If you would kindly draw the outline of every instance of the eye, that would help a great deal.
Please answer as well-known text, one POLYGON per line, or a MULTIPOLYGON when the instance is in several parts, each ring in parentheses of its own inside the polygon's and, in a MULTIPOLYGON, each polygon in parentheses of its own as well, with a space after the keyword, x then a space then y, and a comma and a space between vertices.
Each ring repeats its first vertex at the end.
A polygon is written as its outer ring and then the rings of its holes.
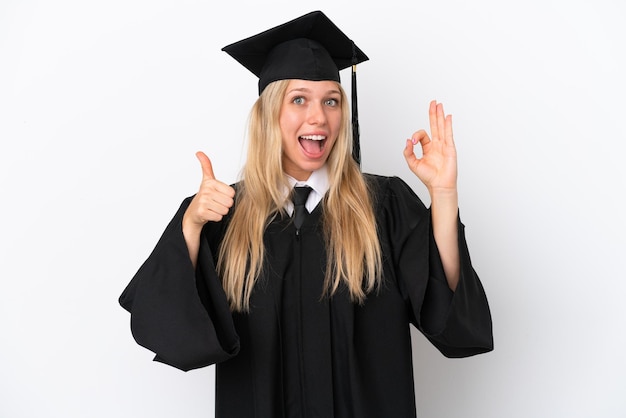
POLYGON ((339 105, 339 100, 335 98, 330 98, 324 101, 325 105, 332 107, 335 107, 339 105))
POLYGON ((299 105, 304 104, 305 98, 301 96, 297 96, 292 99, 292 103, 299 105))

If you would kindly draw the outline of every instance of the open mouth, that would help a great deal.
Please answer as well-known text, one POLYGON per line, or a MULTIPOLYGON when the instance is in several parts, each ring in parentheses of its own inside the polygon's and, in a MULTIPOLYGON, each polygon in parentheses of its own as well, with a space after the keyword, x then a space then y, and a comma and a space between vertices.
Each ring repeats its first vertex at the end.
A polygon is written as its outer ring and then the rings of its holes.
POLYGON ((326 136, 322 135, 304 135, 298 137, 301 146, 306 153, 312 156, 315 156, 323 153, 326 141, 326 136))

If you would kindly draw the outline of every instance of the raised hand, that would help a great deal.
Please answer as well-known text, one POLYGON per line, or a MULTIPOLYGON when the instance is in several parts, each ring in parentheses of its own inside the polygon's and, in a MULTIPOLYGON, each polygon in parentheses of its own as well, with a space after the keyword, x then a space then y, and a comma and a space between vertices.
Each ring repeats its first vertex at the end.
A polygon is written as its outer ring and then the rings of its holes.
POLYGON ((196 156, 200 162, 202 170, 202 181, 198 192, 192 200, 183 217, 182 225, 183 235, 189 252, 190 260, 195 269, 197 263, 200 244, 200 236, 203 225, 210 221, 219 221, 228 213, 234 202, 235 191, 231 186, 216 180, 210 159, 202 152, 197 152, 196 156))
POLYGON ((431 198, 431 219, 433 231, 448 284, 451 290, 456 290, 460 275, 460 260, 458 244, 458 223, 457 160, 452 131, 452 119, 451 115, 445 116, 442 104, 432 101, 429 108, 429 115, 432 138, 423 130, 418 131, 408 140, 404 151, 404 155, 409 167, 427 187, 431 198), (418 142, 422 148, 422 157, 418 158, 414 152, 414 147, 418 142))
POLYGON ((195 154, 201 164, 202 172, 202 181, 198 192, 193 199, 186 211, 183 220, 183 226, 192 226, 201 227, 206 223, 210 221, 219 221, 228 213, 234 202, 235 190, 230 186, 222 182, 218 181, 215 177, 210 159, 202 152, 200 151, 195 154))
POLYGON ((432 138, 423 130, 416 131, 407 142, 403 153, 409 167, 427 187, 430 193, 442 191, 455 191, 457 184, 457 159, 452 130, 452 116, 444 114, 443 105, 433 100, 430 104, 429 113, 430 127, 432 138), (422 150, 422 157, 418 158, 414 151, 414 146, 420 143, 422 150))

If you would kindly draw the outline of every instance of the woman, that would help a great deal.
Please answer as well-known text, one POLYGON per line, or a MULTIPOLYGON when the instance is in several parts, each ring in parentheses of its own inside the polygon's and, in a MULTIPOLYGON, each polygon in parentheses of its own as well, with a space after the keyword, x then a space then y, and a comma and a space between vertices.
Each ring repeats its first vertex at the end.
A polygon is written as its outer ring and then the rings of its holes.
POLYGON ((352 155, 353 140, 346 96, 339 82, 339 69, 368 58, 320 12, 314 12, 224 49, 259 77, 259 98, 251 111, 249 152, 241 181, 232 187, 216 179, 208 156, 198 153, 203 175, 199 193, 185 200, 154 250, 120 297, 120 302, 132 315, 131 329, 137 342, 156 353, 156 360, 187 370, 216 363, 216 417, 415 417, 410 324, 414 324, 447 357, 463 357, 490 351, 493 347, 489 307, 481 284, 472 267, 458 213, 455 152, 451 116, 445 116, 442 104, 430 103, 430 137, 421 129, 408 140, 403 153, 410 168, 428 188, 432 204, 429 210, 401 179, 362 174, 352 155), (309 187, 305 211, 289 200, 304 185, 309 187), (423 158, 416 157, 413 148, 420 143, 423 158))

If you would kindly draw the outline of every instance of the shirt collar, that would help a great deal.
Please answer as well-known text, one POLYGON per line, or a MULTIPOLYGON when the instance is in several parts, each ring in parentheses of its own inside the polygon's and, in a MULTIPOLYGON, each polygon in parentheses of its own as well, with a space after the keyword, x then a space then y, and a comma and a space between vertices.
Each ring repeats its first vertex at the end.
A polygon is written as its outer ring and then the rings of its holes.
MULTIPOLYGON (((329 188, 329 178, 327 166, 325 165, 319 169, 312 172, 309 178, 305 181, 299 181, 287 174, 287 179, 290 185, 290 189, 286 191, 287 195, 291 190, 291 188, 298 186, 308 186, 312 188, 312 190, 308 198, 306 205, 307 210, 311 213, 323 198, 329 188)), ((289 198, 287 200, 285 208, 291 214, 293 210, 293 206, 289 198)))

